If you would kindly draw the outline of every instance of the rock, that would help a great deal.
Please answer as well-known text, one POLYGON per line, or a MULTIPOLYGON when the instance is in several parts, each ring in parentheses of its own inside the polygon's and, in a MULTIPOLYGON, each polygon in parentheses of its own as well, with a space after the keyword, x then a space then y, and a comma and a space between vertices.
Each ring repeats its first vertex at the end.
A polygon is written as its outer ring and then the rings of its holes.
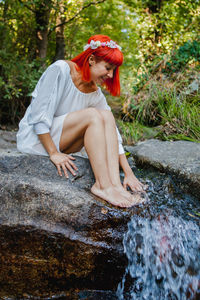
POLYGON ((192 142, 182 141, 168 142, 170 141, 161 141, 153 139, 138 143, 136 146, 125 146, 126 151, 130 152, 134 156, 137 165, 147 166, 151 166, 161 171, 168 173, 174 174, 176 178, 181 179, 186 186, 188 191, 196 196, 200 196, 200 144, 192 142))
POLYGON ((194 80, 192 82, 187 88, 187 91, 186 89, 185 94, 189 95, 190 94, 197 92, 198 92, 200 85, 200 76, 196 76, 198 77, 194 80))
POLYGON ((35 296, 45 296, 51 293, 79 286, 79 288, 102 290, 111 290, 115 289, 123 273, 127 262, 124 254, 122 241, 125 230, 132 213, 132 209, 119 209, 93 196, 89 191, 94 180, 88 159, 76 156, 76 164, 79 170, 76 177, 70 176, 69 180, 59 177, 53 164, 45 157, 21 154, 14 150, 0 150, 0 201, 1 205, 0 218, 0 260, 1 264, 0 275, 0 283, 1 287, 0 296, 5 295, 22 297, 23 293, 35 296))
POLYGON ((16 133, 17 132, 13 131, 0 130, 0 149, 9 149, 16 148, 16 133))
MULTIPOLYGON (((145 210, 143 205, 127 209, 119 209, 93 196, 90 192, 94 179, 88 159, 81 157, 76 157, 76 164, 79 170, 76 177, 70 176, 69 180, 59 177, 53 164, 45 157, 21 154, 14 148, 15 134, 11 134, 8 141, 9 133, 0 132, 0 137, 2 141, 0 153, 0 261, 1 265, 0 274, 0 298, 5 296, 22 298, 26 295, 31 295, 35 297, 48 297, 52 295, 62 295, 62 291, 79 287, 87 294, 89 300, 89 290, 103 291, 110 290, 105 297, 110 297, 120 281, 127 263, 122 244, 123 235, 127 228, 127 224, 133 214, 141 214, 145 210)), ((127 151, 133 153, 137 163, 153 166, 159 169, 176 174, 194 186, 199 187, 199 144, 187 142, 162 142, 155 140, 150 140, 133 147, 126 147, 127 151)))

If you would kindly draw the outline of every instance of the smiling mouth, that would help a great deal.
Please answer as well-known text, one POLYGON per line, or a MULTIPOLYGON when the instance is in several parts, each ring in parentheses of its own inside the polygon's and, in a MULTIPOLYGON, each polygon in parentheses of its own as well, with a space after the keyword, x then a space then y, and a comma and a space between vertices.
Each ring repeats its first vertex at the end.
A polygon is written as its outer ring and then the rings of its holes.
POLYGON ((102 82, 106 82, 104 81, 108 78, 104 77, 100 77, 100 81, 102 82))

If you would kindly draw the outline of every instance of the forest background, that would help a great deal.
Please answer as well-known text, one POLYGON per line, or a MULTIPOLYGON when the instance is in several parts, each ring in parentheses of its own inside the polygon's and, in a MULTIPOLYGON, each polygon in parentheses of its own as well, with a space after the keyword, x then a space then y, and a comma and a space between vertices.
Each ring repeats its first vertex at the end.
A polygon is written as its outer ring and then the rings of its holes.
POLYGON ((125 143, 133 144, 139 140, 155 137, 164 140, 176 140, 181 139, 193 141, 200 141, 200 96, 199 92, 200 80, 200 0, 126 0, 122 1, 114 0, 50 0, 0 0, 0 127, 17 126, 31 100, 31 94, 40 76, 47 66, 58 59, 70 59, 81 52, 89 37, 94 34, 107 34, 123 48, 124 63, 121 69, 121 96, 117 98, 110 96, 104 91, 115 115, 125 143))

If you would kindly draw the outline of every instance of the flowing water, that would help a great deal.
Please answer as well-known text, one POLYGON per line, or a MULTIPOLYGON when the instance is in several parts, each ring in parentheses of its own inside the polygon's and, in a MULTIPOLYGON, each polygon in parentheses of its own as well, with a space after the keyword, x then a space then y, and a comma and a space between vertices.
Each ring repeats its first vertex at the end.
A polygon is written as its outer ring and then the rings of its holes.
POLYGON ((128 259, 128 263, 123 277, 117 288, 116 297, 120 300, 126 299, 139 300, 171 300, 200 299, 200 226, 199 201, 193 197, 182 192, 179 183, 175 185, 170 176, 149 171, 143 176, 143 181, 148 184, 147 194, 148 202, 140 212, 136 207, 135 213, 128 225, 128 230, 124 236, 123 244, 125 253, 128 259))

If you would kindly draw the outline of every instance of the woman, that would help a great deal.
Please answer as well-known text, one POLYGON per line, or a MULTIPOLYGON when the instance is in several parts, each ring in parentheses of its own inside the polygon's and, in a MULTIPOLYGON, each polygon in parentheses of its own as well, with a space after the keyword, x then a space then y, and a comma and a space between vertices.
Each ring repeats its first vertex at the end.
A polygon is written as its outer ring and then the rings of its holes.
POLYGON ((109 107, 103 94, 97 84, 104 85, 111 94, 115 96, 120 94, 119 71, 119 67, 123 61, 123 56, 120 47, 107 36, 101 35, 95 35, 88 40, 88 44, 84 47, 84 51, 70 61, 59 60, 48 67, 39 80, 32 94, 32 101, 19 125, 19 130, 17 134, 17 146, 20 151, 40 155, 49 155, 50 159, 56 166, 59 174, 62 177, 62 170, 68 179, 68 172, 76 175, 77 168, 74 162, 75 158, 69 154, 79 151, 84 146, 88 155, 94 174, 96 181, 90 190, 93 194, 109 202, 114 205, 122 207, 129 207, 139 202, 141 199, 130 194, 126 189, 129 185, 132 191, 142 191, 142 185, 135 177, 127 161, 121 142, 121 136, 116 128, 114 119, 109 107), (123 186, 120 181, 119 170, 119 163, 125 174, 123 186))

